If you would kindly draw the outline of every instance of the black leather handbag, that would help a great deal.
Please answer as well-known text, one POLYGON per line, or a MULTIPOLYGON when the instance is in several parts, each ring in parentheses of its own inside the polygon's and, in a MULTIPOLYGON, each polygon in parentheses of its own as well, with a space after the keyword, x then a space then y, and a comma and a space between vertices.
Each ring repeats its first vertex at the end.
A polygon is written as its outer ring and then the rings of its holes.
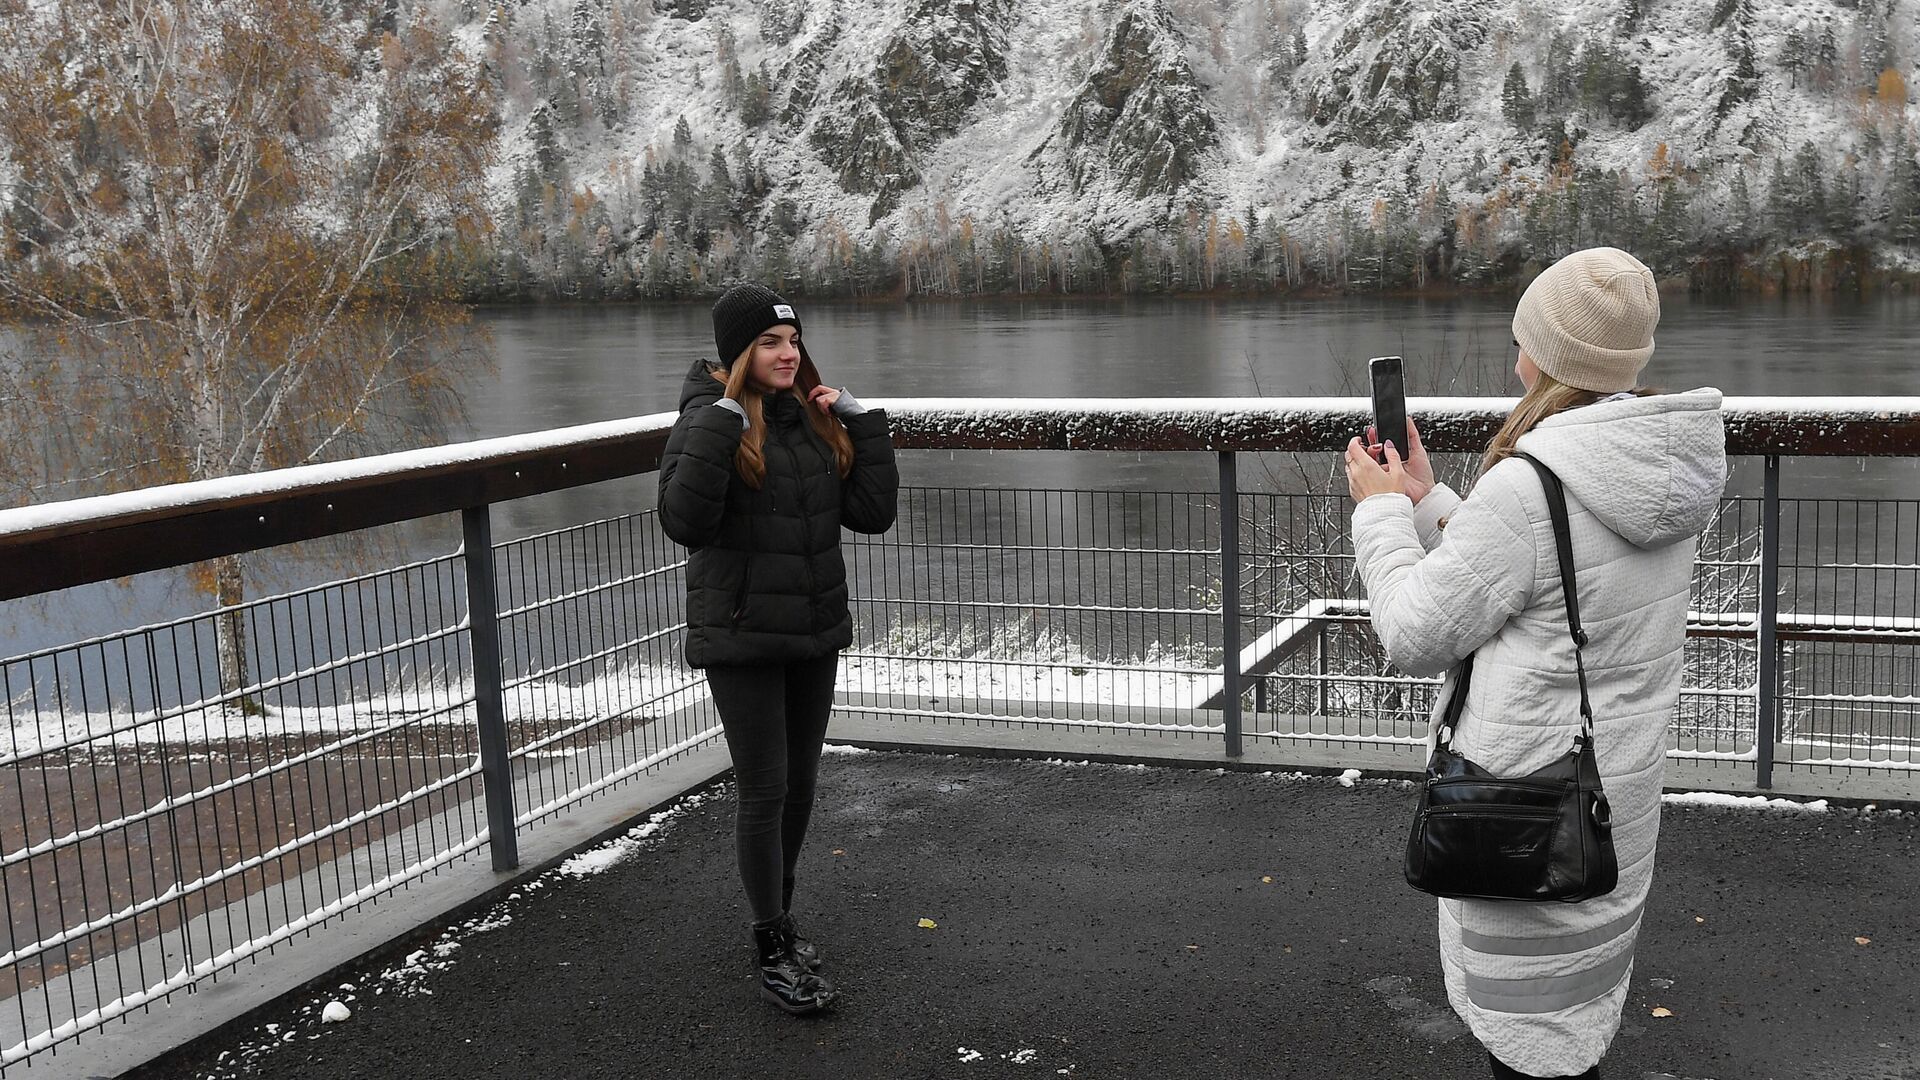
POLYGON ((1580 624, 1567 511, 1561 481, 1548 467, 1527 454, 1517 454, 1532 463, 1545 485, 1555 536, 1569 628, 1574 644, 1583 726, 1566 755, 1529 776, 1497 778, 1453 750, 1451 744, 1472 676, 1472 655, 1462 661, 1427 769, 1406 851, 1404 871, 1407 882, 1421 891, 1448 898, 1577 902, 1610 893, 1617 883, 1617 862, 1612 840, 1610 808, 1601 784, 1594 748, 1594 726, 1581 650, 1588 640, 1580 624))

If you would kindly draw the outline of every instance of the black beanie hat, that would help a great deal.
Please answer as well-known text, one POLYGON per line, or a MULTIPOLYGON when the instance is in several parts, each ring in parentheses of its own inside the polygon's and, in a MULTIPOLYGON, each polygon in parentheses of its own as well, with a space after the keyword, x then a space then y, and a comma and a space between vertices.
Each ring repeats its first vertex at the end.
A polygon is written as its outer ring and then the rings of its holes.
POLYGON ((758 284, 746 283, 731 288, 720 297, 713 307, 714 335, 720 363, 729 367, 759 335, 772 326, 783 323, 792 325, 799 331, 801 323, 793 308, 774 291, 758 284))

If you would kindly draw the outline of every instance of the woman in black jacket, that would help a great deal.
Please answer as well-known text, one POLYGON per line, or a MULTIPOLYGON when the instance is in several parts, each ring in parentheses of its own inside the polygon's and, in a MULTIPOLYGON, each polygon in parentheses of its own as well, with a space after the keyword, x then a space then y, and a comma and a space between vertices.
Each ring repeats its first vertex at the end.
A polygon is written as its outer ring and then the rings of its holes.
POLYGON ((697 361, 683 385, 680 417, 669 437, 659 470, 661 519, 666 535, 688 548, 686 661, 705 670, 724 729, 739 790, 735 835, 740 873, 752 912, 762 991, 789 1013, 810 1013, 831 1004, 836 990, 820 972, 818 950, 798 935, 790 911, 797 857, 807 829, 841 651, 853 640, 840 529, 879 534, 892 526, 896 512, 898 476, 885 412, 863 408, 848 392, 823 385, 801 341, 801 321, 782 297, 759 285, 744 284, 727 291, 712 309, 719 362, 697 361))

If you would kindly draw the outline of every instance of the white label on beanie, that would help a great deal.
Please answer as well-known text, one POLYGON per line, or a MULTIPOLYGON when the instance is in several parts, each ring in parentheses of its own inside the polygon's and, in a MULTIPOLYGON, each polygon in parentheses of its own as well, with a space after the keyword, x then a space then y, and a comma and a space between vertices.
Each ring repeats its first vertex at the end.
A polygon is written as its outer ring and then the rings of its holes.
POLYGON ((777 318, 784 319, 792 319, 796 317, 793 308, 787 305, 781 304, 773 305, 773 311, 777 318))

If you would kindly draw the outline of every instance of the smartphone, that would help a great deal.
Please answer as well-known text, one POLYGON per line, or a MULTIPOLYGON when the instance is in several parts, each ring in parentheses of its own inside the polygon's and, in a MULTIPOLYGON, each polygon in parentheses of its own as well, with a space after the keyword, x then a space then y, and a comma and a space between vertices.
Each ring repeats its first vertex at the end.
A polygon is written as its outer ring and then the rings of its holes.
MULTIPOLYGON (((1370 358, 1371 396, 1376 440, 1382 443, 1392 441, 1398 454, 1404 462, 1408 456, 1409 441, 1402 363, 1402 358, 1398 356, 1370 358)), ((1384 448, 1378 456, 1384 462, 1384 448)))

